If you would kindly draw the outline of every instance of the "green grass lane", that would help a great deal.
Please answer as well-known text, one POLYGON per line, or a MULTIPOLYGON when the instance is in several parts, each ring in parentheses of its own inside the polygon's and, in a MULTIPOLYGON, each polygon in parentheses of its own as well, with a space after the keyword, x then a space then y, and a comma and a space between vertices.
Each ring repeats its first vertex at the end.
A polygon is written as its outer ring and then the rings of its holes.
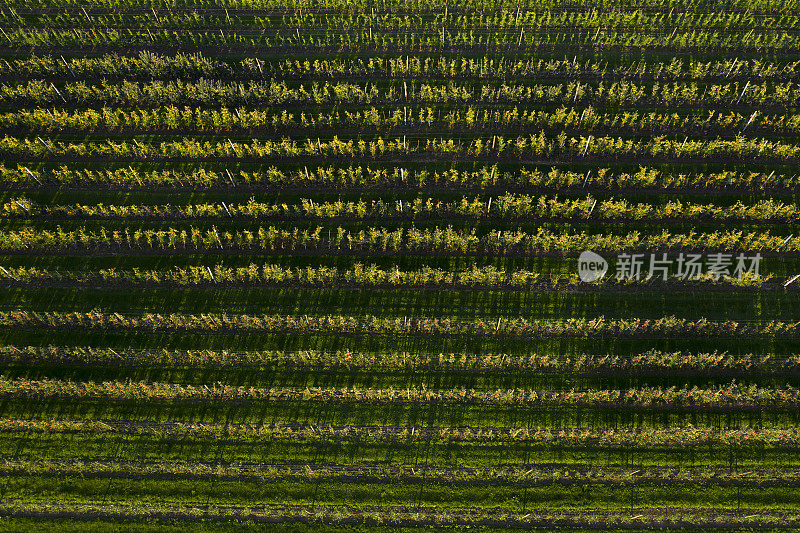
POLYGON ((594 318, 602 315, 609 319, 635 317, 654 319, 672 315, 693 320, 704 317, 710 320, 763 321, 776 320, 791 321, 800 296, 793 292, 720 292, 709 298, 702 293, 677 291, 667 292, 625 292, 599 291, 592 293, 560 293, 414 290, 300 289, 223 288, 185 289, 112 288, 92 289, 47 288, 27 287, 11 289, 0 288, 0 309, 9 311, 18 309, 32 311, 89 311, 96 309, 134 315, 146 312, 169 313, 285 314, 290 315, 370 315, 382 317, 412 317, 435 316, 464 320, 485 319, 513 316, 535 319, 557 320, 563 316, 594 318))
MULTIPOLYGON (((774 469, 793 473, 800 464, 800 448, 784 446, 721 444, 677 444, 672 446, 587 444, 581 445, 552 444, 488 438, 476 441, 411 437, 409 428, 403 436, 381 438, 322 436, 296 437, 217 435, 199 436, 187 430, 168 433, 156 426, 138 433, 49 432, 44 434, 6 432, 0 438, 0 448, 7 457, 34 461, 85 461, 100 460, 142 462, 186 461, 201 463, 299 465, 376 465, 413 467, 422 464, 444 467, 494 468, 519 467, 526 471, 532 468, 638 468, 708 468, 735 471, 743 469, 774 469)), ((230 434, 236 429, 228 425, 230 434)))
POLYGON ((246 506, 312 505, 317 503, 328 505, 342 505, 354 502, 361 508, 404 506, 438 507, 455 511, 462 509, 490 509, 498 507, 522 511, 524 505, 540 510, 549 509, 578 510, 595 509, 622 510, 632 507, 671 507, 676 506, 715 509, 735 509, 737 502, 749 509, 796 509, 800 498, 800 487, 761 488, 757 487, 705 487, 693 485, 619 487, 597 486, 571 487, 551 486, 547 487, 457 486, 433 483, 422 485, 388 482, 384 484, 276 481, 268 483, 238 481, 205 481, 130 479, 121 478, 95 479, 66 476, 58 479, 48 476, 2 478, 4 497, 19 501, 38 502, 57 501, 65 504, 122 503, 163 504, 188 507, 197 505, 246 506))
POLYGON ((344 402, 299 400, 293 401, 246 401, 238 400, 220 401, 108 400, 64 398, 44 398, 38 399, 11 397, 0 402, 0 415, 7 417, 45 419, 49 417, 84 420, 99 419, 121 420, 128 419, 164 423, 172 421, 206 423, 346 425, 437 426, 455 426, 521 428, 572 428, 613 427, 630 428, 641 427, 662 429, 673 424, 686 425, 733 427, 740 425, 788 428, 800 422, 796 408, 739 407, 715 406, 678 407, 673 405, 648 407, 634 405, 609 407, 604 405, 562 406, 500 406, 438 402, 420 403, 384 402, 344 402))

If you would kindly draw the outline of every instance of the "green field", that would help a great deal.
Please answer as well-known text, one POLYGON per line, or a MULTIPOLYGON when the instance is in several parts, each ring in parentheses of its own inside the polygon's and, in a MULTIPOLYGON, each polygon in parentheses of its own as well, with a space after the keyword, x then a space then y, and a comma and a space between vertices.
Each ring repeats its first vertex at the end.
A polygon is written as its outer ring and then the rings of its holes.
POLYGON ((0 531, 219 531, 340 532, 561 530, 565 532, 683 530, 783 531, 800 527, 800 3, 795 0, 606 0, 419 0, 264 0, 0 0, 0 531), (588 281, 588 250, 606 274, 588 281))

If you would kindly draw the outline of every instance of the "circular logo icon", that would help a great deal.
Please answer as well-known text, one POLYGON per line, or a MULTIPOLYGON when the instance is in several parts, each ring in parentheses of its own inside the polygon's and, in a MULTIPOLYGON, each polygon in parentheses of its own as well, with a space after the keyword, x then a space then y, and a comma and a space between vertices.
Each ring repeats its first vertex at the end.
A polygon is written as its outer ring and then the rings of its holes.
POLYGON ((578 271, 581 281, 589 283, 595 281, 604 277, 608 270, 608 264, 604 258, 593 252, 588 250, 581 253, 579 257, 578 271))

